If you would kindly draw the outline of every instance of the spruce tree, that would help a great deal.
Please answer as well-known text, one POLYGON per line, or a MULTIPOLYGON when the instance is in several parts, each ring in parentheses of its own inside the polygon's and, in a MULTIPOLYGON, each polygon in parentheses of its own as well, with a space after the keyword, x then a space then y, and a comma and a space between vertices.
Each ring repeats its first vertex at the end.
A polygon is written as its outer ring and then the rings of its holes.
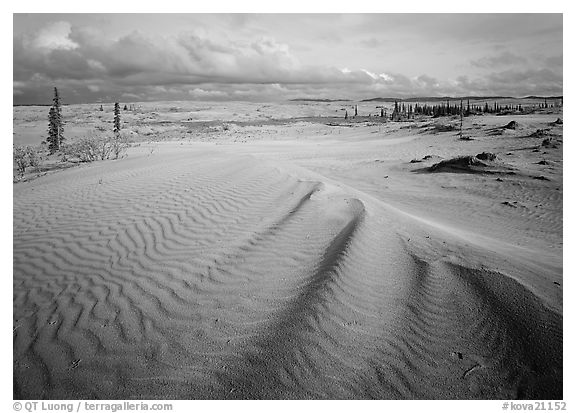
POLYGON ((114 134, 118 137, 120 133, 121 128, 120 117, 120 108, 119 103, 115 103, 114 108, 114 134))
POLYGON ((55 153, 58 149, 57 138, 58 131, 57 122, 57 116, 55 108, 51 107, 49 111, 49 115, 48 120, 49 120, 48 131, 48 137, 46 140, 50 153, 51 154, 55 153))
POLYGON ((62 113, 59 95, 57 88, 55 86, 54 91, 55 95, 53 100, 56 110, 58 117, 58 147, 59 149, 64 140, 63 132, 64 132, 63 126, 62 113))
POLYGON ((460 139, 462 139, 463 120, 463 102, 461 99, 460 104, 460 129, 459 136, 460 134, 460 139))
POLYGON ((54 87, 54 94, 53 101, 53 105, 56 109, 60 110, 60 102, 59 93, 56 87, 54 87))
POLYGON ((55 86, 54 93, 53 104, 49 111, 49 123, 47 143, 51 154, 55 153, 60 149, 61 145, 64 140, 63 131, 61 109, 59 94, 57 89, 55 86))

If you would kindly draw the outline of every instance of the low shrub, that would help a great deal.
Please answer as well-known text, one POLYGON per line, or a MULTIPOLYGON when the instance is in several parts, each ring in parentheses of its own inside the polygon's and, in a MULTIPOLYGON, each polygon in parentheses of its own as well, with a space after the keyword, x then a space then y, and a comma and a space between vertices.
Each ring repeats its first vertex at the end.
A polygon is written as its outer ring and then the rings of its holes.
POLYGON ((130 145, 130 140, 128 135, 124 132, 120 132, 120 133, 114 136, 110 139, 111 153, 114 157, 114 159, 118 159, 122 157, 125 153, 127 149, 130 145))
POLYGON ((63 145, 62 151, 64 155, 64 161, 75 159, 81 162, 92 162, 98 160, 106 160, 111 158, 118 159, 124 154, 130 143, 127 135, 122 133, 111 136, 99 135, 94 133, 63 145))
POLYGON ((37 171, 40 165, 41 158, 39 154, 36 149, 30 146, 13 146, 13 159, 16 166, 17 171, 20 177, 24 176, 25 172, 28 167, 34 167, 37 171))

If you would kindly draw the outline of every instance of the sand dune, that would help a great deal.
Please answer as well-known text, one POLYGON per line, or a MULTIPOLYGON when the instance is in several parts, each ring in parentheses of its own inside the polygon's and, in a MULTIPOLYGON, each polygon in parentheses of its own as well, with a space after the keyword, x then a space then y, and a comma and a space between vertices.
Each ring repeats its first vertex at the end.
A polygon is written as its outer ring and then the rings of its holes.
MULTIPOLYGON (((420 192, 421 186, 484 178, 459 174, 416 174, 405 171, 411 159, 444 137, 394 132, 383 142, 378 127, 333 133, 323 141, 254 144, 244 148, 206 144, 165 144, 153 155, 136 150, 127 158, 59 172, 14 187, 14 376, 15 398, 177 398, 491 398, 562 398, 562 325, 561 260, 561 218, 555 209, 514 208, 480 197, 487 187, 484 181, 457 205, 446 201, 451 195, 434 189, 420 192), (378 153, 390 177, 383 178, 373 154, 378 153), (527 237, 523 244, 512 240, 521 230, 527 237), (535 223, 529 230, 518 225, 526 220, 535 223), (453 220, 447 226, 444 213, 453 220)), ((522 176, 507 194, 527 205, 550 194, 552 182, 533 182, 522 176)), ((491 145, 462 143, 471 154, 491 145)))

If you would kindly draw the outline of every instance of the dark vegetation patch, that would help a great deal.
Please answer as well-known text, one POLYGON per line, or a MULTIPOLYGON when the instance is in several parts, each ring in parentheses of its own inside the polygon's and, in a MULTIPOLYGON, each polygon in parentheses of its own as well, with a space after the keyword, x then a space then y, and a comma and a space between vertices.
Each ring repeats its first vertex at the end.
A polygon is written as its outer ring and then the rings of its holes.
POLYGON ((439 133, 455 131, 458 129, 455 125, 449 124, 437 124, 432 127, 431 131, 434 133, 439 133))
POLYGON ((559 118, 557 118, 555 122, 550 123, 551 126, 562 125, 563 125, 563 120, 559 118))
POLYGON ((509 129, 514 130, 519 126, 517 122, 513 120, 506 125, 501 128, 505 129, 509 129))
POLYGON ((429 170, 433 172, 437 171, 450 170, 470 172, 474 172, 473 171, 472 167, 481 168, 489 166, 480 160, 475 156, 460 156, 462 157, 451 158, 453 159, 444 160, 431 166, 429 170))
POLYGON ((497 158, 496 154, 488 152, 483 152, 481 153, 476 155, 477 158, 481 160, 489 161, 493 161, 497 158))
POLYGON ((514 175, 515 173, 512 168, 498 161, 498 158, 496 154, 489 152, 483 152, 475 155, 461 156, 444 160, 434 164, 428 168, 424 168, 418 171, 421 172, 450 172, 471 173, 494 174, 499 174, 514 175))
POLYGON ((517 208, 517 205, 513 205, 515 204, 508 201, 505 201, 501 203, 504 205, 509 206, 511 206, 509 207, 517 208))

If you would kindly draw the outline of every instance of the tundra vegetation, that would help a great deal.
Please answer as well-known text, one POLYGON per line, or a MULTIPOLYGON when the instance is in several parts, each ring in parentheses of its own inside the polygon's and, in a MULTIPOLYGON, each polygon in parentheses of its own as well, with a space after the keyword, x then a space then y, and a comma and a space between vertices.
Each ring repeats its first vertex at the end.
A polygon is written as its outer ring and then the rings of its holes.
MULTIPOLYGON (((129 134, 125 133, 121 130, 120 104, 115 102, 114 109, 113 128, 111 133, 101 126, 89 131, 83 136, 73 139, 64 138, 63 116, 61 98, 57 88, 55 86, 53 101, 48 113, 48 137, 37 146, 25 145, 13 145, 13 166, 14 170, 13 179, 17 183, 25 178, 30 179, 45 173, 50 170, 56 170, 66 168, 81 163, 123 158, 130 144, 129 134), (26 176, 30 168, 34 169, 35 175, 26 176)), ((104 112, 104 107, 100 105, 99 111, 104 112)))

